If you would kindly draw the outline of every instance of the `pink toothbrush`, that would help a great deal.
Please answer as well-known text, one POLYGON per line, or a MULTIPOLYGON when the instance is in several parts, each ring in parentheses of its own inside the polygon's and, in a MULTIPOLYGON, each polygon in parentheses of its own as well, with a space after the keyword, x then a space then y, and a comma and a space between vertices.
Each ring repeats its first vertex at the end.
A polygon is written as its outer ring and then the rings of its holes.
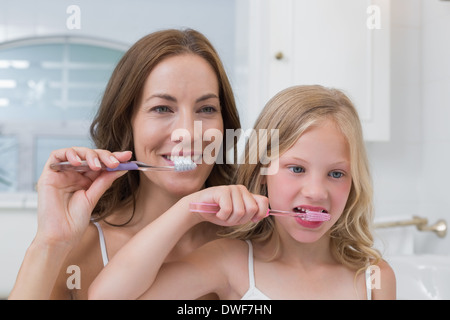
MULTIPOLYGON (((284 216, 299 217, 307 221, 327 221, 331 218, 330 214, 321 212, 312 211, 308 211, 304 213, 295 212, 291 211, 285 211, 269 209, 268 208, 267 215, 271 215, 284 216)), ((220 209, 219 205, 211 203, 190 203, 190 212, 209 213, 217 213, 220 209)))

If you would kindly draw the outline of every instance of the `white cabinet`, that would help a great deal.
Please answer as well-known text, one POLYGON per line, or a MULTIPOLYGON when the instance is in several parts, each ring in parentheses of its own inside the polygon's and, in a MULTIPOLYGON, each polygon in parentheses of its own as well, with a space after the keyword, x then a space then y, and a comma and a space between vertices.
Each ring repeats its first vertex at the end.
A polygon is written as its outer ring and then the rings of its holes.
POLYGON ((366 141, 389 141, 390 131, 390 9, 389 0, 376 0, 371 1, 355 0, 248 0, 248 77, 248 110, 256 116, 270 97, 282 89, 295 84, 318 84, 341 89, 348 94, 357 107, 363 124, 364 133, 366 141))

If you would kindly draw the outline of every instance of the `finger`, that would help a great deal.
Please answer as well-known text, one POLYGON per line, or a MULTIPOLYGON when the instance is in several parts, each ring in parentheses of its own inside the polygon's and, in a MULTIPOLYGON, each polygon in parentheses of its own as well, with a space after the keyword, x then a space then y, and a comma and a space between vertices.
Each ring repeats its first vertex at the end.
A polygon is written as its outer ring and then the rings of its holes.
POLYGON ((254 198, 258 206, 258 211, 257 213, 252 219, 253 222, 257 222, 267 217, 268 210, 269 206, 269 202, 267 197, 260 195, 253 195, 254 198))
POLYGON ((72 165, 76 166, 80 165, 82 160, 86 159, 87 155, 91 150, 92 153, 92 149, 87 148, 83 147, 73 147, 69 148, 61 149, 53 151, 50 157, 49 161, 51 163, 69 161, 72 165))
POLYGON ((257 213, 258 209, 257 203, 250 192, 244 187, 238 187, 238 192, 240 192, 240 197, 242 205, 237 206, 233 213, 233 217, 230 219, 230 223, 236 225, 245 223, 250 221, 253 216, 257 213))
POLYGON ((246 188, 241 186, 231 186, 230 189, 231 193, 232 205, 232 211, 227 220, 228 223, 232 225, 237 225, 245 217, 246 213, 246 207, 244 199, 248 192, 246 188))
POLYGON ((96 152, 100 162, 106 166, 110 168, 115 168, 122 162, 128 161, 131 157, 131 151, 119 152, 111 152, 107 150, 97 149, 94 151, 96 152))
POLYGON ((233 205, 231 195, 228 191, 230 191, 220 187, 219 192, 220 190, 219 194, 214 197, 218 199, 214 202, 219 205, 220 209, 216 214, 217 218, 223 221, 225 221, 229 218, 231 214, 233 209, 233 205))
POLYGON ((114 181, 126 173, 126 171, 116 171, 114 172, 104 172, 93 181, 90 187, 86 191, 86 197, 89 203, 91 212, 93 210, 100 198, 105 192, 111 186, 114 181))
POLYGON ((233 213, 229 222, 233 224, 237 224, 245 217, 246 213, 246 209, 245 198, 249 196, 249 194, 246 188, 242 188, 241 186, 237 186, 233 188, 232 187, 233 207, 233 213))
POLYGON ((91 169, 95 171, 98 171, 102 169, 102 161, 99 159, 101 154, 103 158, 107 158, 111 153, 111 152, 104 150, 98 150, 89 149, 86 153, 85 157, 86 161, 91 169))
POLYGON ((91 168, 96 171, 101 169, 104 166, 111 168, 116 168, 121 162, 125 162, 131 159, 132 153, 131 151, 117 152, 111 152, 107 150, 101 149, 91 149, 86 151, 86 160, 91 168))
POLYGON ((245 214, 238 223, 241 224, 246 223, 255 219, 257 219, 259 211, 259 204, 250 192, 249 192, 244 195, 245 209, 245 214))
POLYGON ((72 148, 63 148, 65 149, 60 149, 52 151, 49 157, 48 162, 49 163, 61 162, 68 161, 72 163, 75 162, 80 162, 81 160, 76 151, 72 148))
POLYGON ((113 156, 120 162, 123 162, 130 161, 130 160, 132 156, 132 152, 130 151, 122 151, 118 152, 113 152, 113 156))

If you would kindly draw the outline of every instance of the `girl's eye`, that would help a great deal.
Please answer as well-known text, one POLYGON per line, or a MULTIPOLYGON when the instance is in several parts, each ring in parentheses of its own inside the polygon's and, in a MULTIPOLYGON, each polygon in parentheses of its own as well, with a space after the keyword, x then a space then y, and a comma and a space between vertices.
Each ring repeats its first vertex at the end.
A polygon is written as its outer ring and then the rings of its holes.
POLYGON ((169 112, 171 111, 169 107, 165 106, 159 106, 152 108, 151 111, 154 111, 158 113, 164 113, 169 112))
POLYGON ((289 167, 289 170, 293 172, 294 173, 301 173, 305 171, 304 168, 303 168, 299 166, 291 166, 293 167, 289 167))
POLYGON ((334 178, 338 179, 344 176, 344 173, 337 171, 333 171, 329 173, 329 177, 330 175, 333 179, 334 178))

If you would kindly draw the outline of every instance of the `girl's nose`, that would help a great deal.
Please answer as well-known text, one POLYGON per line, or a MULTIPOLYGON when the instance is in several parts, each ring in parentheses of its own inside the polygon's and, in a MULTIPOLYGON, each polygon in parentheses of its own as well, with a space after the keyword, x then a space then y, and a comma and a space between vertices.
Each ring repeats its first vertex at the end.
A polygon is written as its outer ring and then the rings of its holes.
POLYGON ((303 195, 306 197, 316 201, 324 200, 326 199, 328 194, 327 191, 326 186, 324 182, 320 177, 316 177, 312 174, 304 183, 302 190, 303 195))

